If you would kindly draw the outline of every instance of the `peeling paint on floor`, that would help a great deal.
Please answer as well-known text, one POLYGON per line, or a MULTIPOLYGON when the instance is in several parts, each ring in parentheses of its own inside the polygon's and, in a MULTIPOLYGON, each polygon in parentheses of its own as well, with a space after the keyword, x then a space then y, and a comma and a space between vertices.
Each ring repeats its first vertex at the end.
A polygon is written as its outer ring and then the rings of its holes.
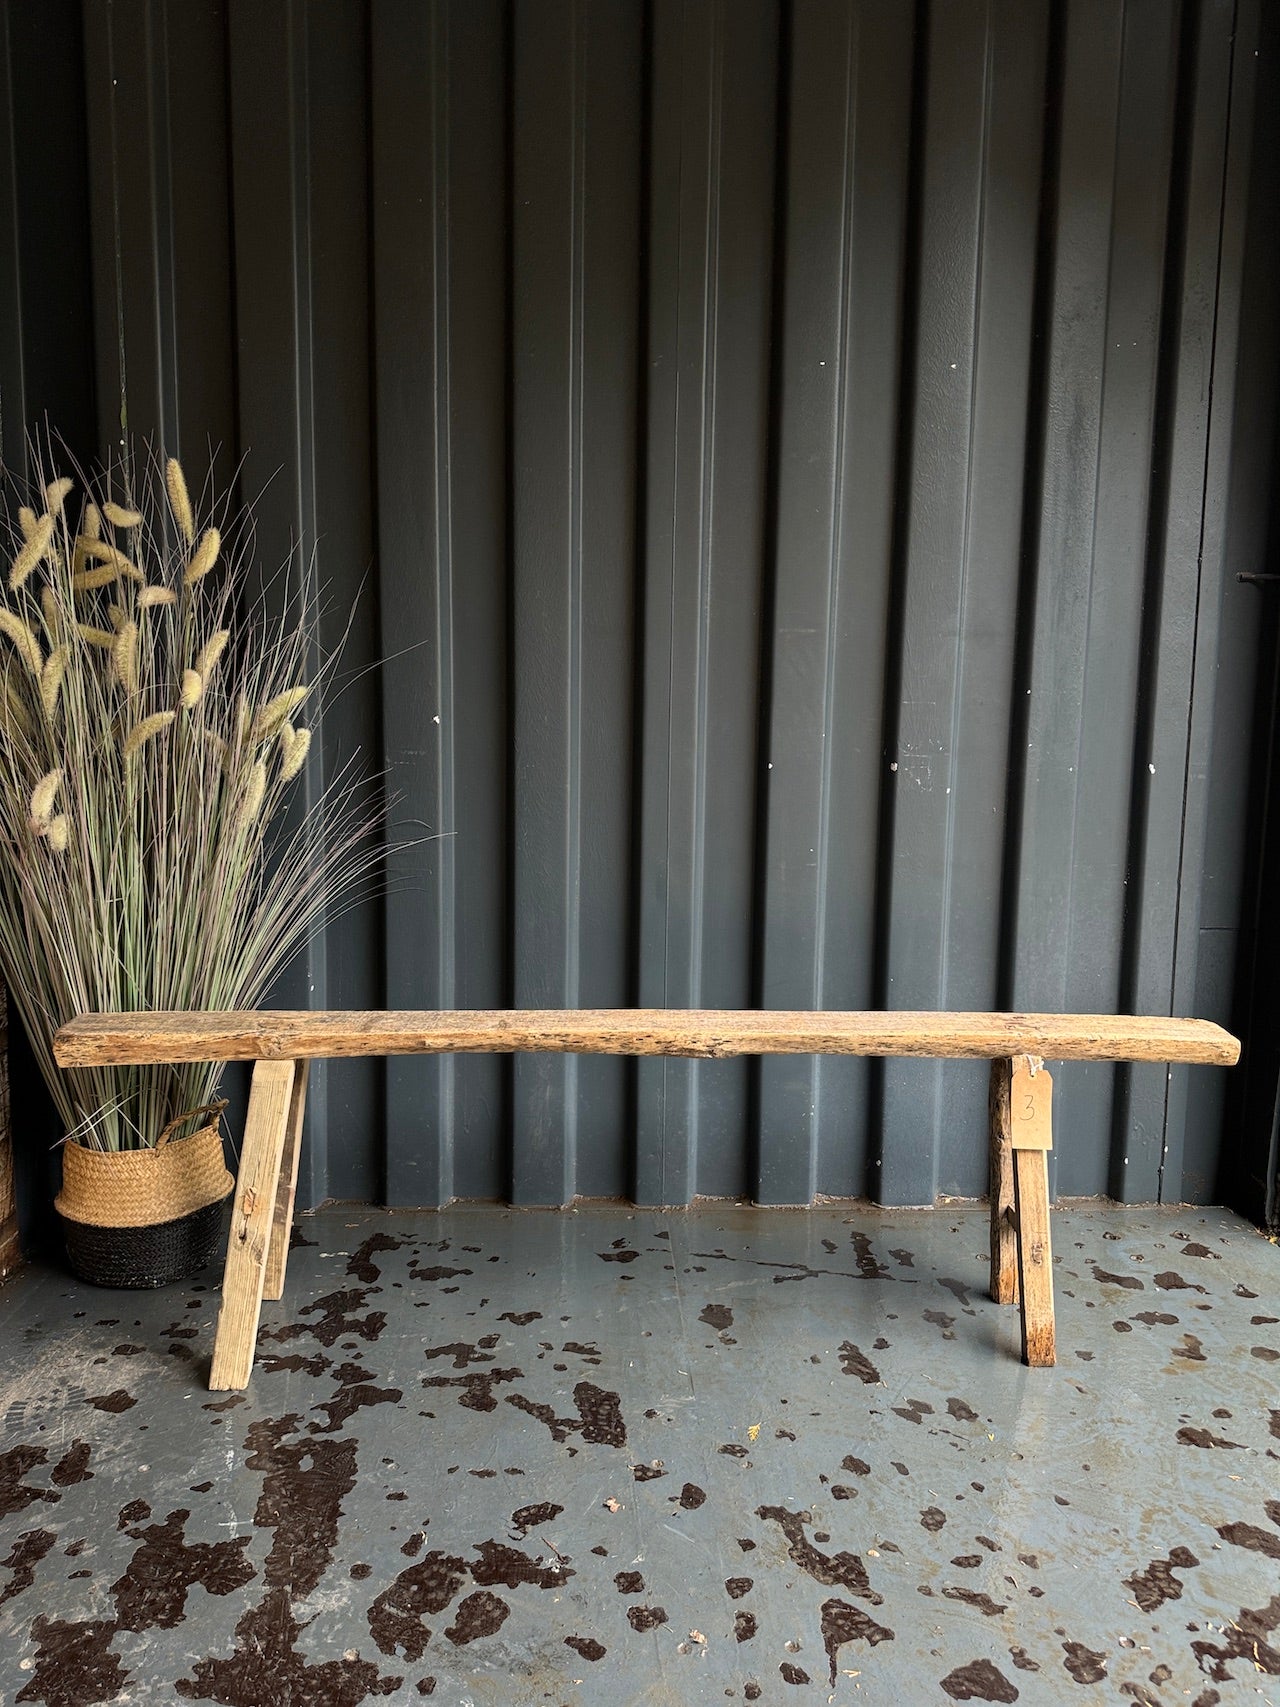
POLYGON ((596 1205, 561 1214, 470 1206, 433 1214, 331 1208, 298 1223, 284 1301, 266 1306, 249 1392, 215 1396, 206 1390, 218 1277, 156 1295, 98 1292, 35 1266, 7 1282, 0 1346, 0 1697, 56 1707, 172 1699, 247 1707, 358 1707, 366 1701, 521 1704, 1124 1700, 1145 1704, 1280 1701, 1280 1252, 1227 1212, 1069 1208, 1054 1214, 1060 1365, 1044 1372, 1020 1367, 1017 1313, 986 1298, 986 1215, 979 1207, 908 1212, 844 1205, 771 1213, 715 1205, 671 1215, 596 1205))

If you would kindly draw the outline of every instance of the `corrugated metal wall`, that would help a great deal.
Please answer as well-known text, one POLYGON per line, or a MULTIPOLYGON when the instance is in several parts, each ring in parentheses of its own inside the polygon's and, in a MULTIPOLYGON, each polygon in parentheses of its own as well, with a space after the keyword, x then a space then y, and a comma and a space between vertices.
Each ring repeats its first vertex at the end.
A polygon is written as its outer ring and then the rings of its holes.
MULTIPOLYGON (((1229 488, 1259 29, 1259 0, 613 0, 312 0, 94 0, 29 8, 9 2, 0 226, 18 237, 4 287, 16 309, 0 358, 4 454, 45 407, 80 444, 155 433, 197 468, 215 445, 226 478, 242 456, 268 559, 299 537, 332 583, 334 634, 361 584, 344 692, 329 712, 312 782, 356 746, 388 770, 400 829, 433 837, 396 860, 388 898, 334 923, 280 999, 326 1006, 647 1005, 923 1006, 1230 1012, 1247 781, 1214 719, 1224 659, 1233 707, 1252 692, 1254 606, 1231 572, 1229 488)), ((469 1058, 332 1064, 313 1092, 309 1193, 419 1204, 475 1194, 554 1204, 581 1192, 677 1204, 700 1192, 795 1204, 825 1192, 912 1203, 985 1190, 985 1067, 791 1058, 756 1063, 469 1058)), ((1222 1126, 1218 1080, 1082 1065, 1061 1071, 1057 1191, 1138 1200, 1214 1196, 1222 1126)))

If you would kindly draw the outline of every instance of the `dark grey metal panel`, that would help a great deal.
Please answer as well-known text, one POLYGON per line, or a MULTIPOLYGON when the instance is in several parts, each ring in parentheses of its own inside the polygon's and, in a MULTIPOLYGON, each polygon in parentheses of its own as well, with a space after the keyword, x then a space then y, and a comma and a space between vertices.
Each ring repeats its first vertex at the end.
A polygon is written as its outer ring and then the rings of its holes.
MULTIPOLYGON (((298 540, 330 584, 325 640, 355 621, 305 785, 314 792, 352 752, 385 769, 396 853, 385 897, 331 922, 281 986, 280 1000, 358 1006, 650 1004, 1204 1009, 1230 1022, 1254 966, 1249 794, 1272 749, 1234 738, 1271 691, 1272 628, 1257 624, 1258 589, 1236 583, 1266 552, 1277 264, 1266 202, 1269 9, 1258 0, 568 0, 330 3, 283 0, 84 0, 83 6, 1 7, 6 124, 0 130, 0 433, 6 460, 46 405, 79 447, 112 447, 124 419, 202 465, 210 442, 260 501, 259 540, 269 568, 298 540), (36 54, 72 109, 84 78, 88 131, 54 123, 17 67, 36 54), (59 208, 92 207, 70 234, 59 208)), ((978 1067, 795 1059, 701 1064, 534 1057, 336 1064, 315 1080, 305 1192, 413 1203, 486 1195, 533 1203, 618 1193, 656 1204, 710 1192, 782 1203, 857 1191, 904 1203, 984 1188, 985 1079, 978 1067)), ((1172 1200, 1221 1192, 1223 1076, 1078 1066, 1060 1074, 1059 1190, 1172 1200)), ((1263 1071, 1241 1103, 1259 1130, 1272 1079, 1263 1071)))

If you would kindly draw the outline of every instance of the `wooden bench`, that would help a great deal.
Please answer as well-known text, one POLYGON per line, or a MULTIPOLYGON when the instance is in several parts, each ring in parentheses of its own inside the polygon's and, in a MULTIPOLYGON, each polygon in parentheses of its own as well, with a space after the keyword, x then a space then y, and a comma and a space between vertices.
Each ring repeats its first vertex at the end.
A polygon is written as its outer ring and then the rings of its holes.
POLYGON ((1020 1302, 1023 1362, 1036 1367, 1055 1363, 1055 1342, 1047 1158, 1052 1142, 1052 1084, 1044 1059, 1234 1065, 1240 1053, 1239 1041, 1211 1022, 1167 1017, 921 1012, 791 1012, 700 1010, 510 1010, 451 1012, 285 1012, 105 1014, 80 1016, 57 1033, 53 1053, 62 1067, 248 1060, 254 1064, 209 1385, 213 1390, 242 1389, 250 1378, 262 1300, 282 1297, 298 1168, 309 1064, 311 1059, 420 1053, 544 1051, 708 1058, 742 1055, 808 1053, 893 1057, 989 1059, 991 1295, 997 1303, 1020 1302))

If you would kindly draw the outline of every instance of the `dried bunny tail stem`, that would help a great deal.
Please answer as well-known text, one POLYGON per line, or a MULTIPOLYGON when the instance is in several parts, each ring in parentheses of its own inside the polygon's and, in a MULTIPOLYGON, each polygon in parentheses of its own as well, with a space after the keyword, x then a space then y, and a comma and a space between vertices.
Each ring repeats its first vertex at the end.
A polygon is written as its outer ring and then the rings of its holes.
POLYGON ((72 582, 73 590, 77 592, 93 591, 118 582, 120 578, 119 570, 107 564, 101 564, 95 568, 79 570, 73 573, 72 582))
POLYGON ((143 571, 124 553, 112 544, 82 533, 76 540, 76 556, 111 564, 120 574, 141 583, 145 582, 143 571))
POLYGON ((282 758, 280 776, 281 782, 288 782, 298 775, 305 763, 311 742, 311 730, 306 727, 296 730, 286 723, 281 731, 282 758), (284 740, 285 729, 289 731, 290 738, 286 746, 284 740))
POLYGON ((152 738, 173 723, 176 714, 172 709, 152 714, 136 723, 129 732, 124 742, 123 751, 125 759, 132 757, 152 738))
POLYGON ((53 807, 57 792, 63 777, 63 770, 59 767, 48 772, 40 778, 32 792, 29 803, 29 824, 34 833, 42 835, 48 830, 53 814, 53 807))
POLYGON ((55 515, 61 512, 62 507, 67 497, 73 489, 74 483, 70 477, 63 476, 54 479, 45 486, 44 494, 48 510, 55 515))
POLYGON ((0 631, 8 637, 33 675, 39 678, 44 662, 44 657, 37 637, 24 621, 6 609, 0 608, 0 631))
POLYGON ((215 632, 196 656, 193 668, 206 684, 209 676, 222 654, 230 637, 230 630, 223 629, 215 632))
POLYGON ((10 590, 18 590, 37 566, 48 550, 53 534, 53 518, 46 512, 41 516, 12 563, 9 579, 10 590))
POLYGON ((251 743, 258 743, 275 735, 281 726, 304 701, 311 690, 305 686, 295 686, 276 695, 263 706, 254 718, 249 737, 251 743))
POLYGON ((189 588, 211 571, 217 561, 221 543, 221 537, 218 529, 211 527, 205 531, 190 558, 184 574, 184 582, 189 588))
POLYGON ((185 710, 191 710, 198 702, 204 690, 205 684, 199 672, 194 669, 185 669, 182 674, 179 701, 180 707, 185 710))
POLYGON ((137 653, 138 630, 136 622, 130 621, 124 624, 117 633, 112 650, 112 666, 117 680, 131 697, 138 692, 137 653))
POLYGON ((63 679, 70 656, 70 649, 65 645, 59 645, 50 655, 43 666, 40 683, 41 701, 47 721, 52 724, 54 720, 63 679))
POLYGON ((106 650, 113 650, 117 640, 117 633, 79 622, 76 626, 79 637, 89 645, 106 650))
POLYGON ((30 540, 38 525, 39 518, 31 507, 24 505, 19 507, 18 514, 19 524, 25 541, 30 540))
POLYGON ((99 540, 101 535, 101 513, 96 504, 91 503, 86 506, 82 522, 81 532, 77 545, 83 542, 95 542, 99 540))
POLYGON ((177 595, 172 589, 156 585, 147 585, 142 588, 138 595, 138 603, 140 607, 147 608, 173 605, 176 601, 177 595))
POLYGON ((0 706, 0 725, 8 733, 12 726, 27 742, 32 739, 32 723, 26 707, 7 674, 3 684, 4 689, 3 702, 0 706))
POLYGON ((188 547, 194 543, 195 537, 194 517, 184 473, 177 458, 169 458, 166 468, 166 485, 172 513, 188 547))
POLYGON ((260 814, 265 796, 267 780, 266 764, 260 760, 252 766, 246 791, 236 816, 235 825, 237 832, 241 832, 249 828, 260 814))
POLYGON ((142 521, 142 516, 138 511, 121 506, 111 501, 105 501, 102 506, 102 514, 113 527, 127 529, 139 526, 142 521))
POLYGON ((40 604, 47 632, 54 637, 62 631, 62 616, 55 593, 51 587, 45 585, 40 594, 40 604))
POLYGON ((47 833, 47 842, 52 851, 59 855, 65 853, 69 842, 69 821, 66 814, 59 814, 50 821, 47 833))

